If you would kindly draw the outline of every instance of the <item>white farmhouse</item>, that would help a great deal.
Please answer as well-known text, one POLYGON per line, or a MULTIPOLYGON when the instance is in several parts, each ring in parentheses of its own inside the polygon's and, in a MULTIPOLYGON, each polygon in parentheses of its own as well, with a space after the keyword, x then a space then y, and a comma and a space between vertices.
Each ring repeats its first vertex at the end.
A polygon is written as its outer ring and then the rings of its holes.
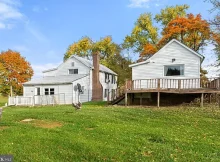
POLYGON ((132 80, 126 82, 125 105, 137 104, 141 105, 144 104, 148 105, 155 104, 159 107, 160 103, 173 103, 190 102, 201 94, 201 103, 203 103, 203 93, 216 93, 216 89, 219 88, 219 84, 216 83, 220 80, 215 79, 209 80, 200 78, 200 72, 201 64, 205 57, 201 55, 180 42, 174 39, 173 39, 151 57, 145 61, 137 63, 130 65, 132 69, 132 80))
POLYGON ((145 79, 165 78, 170 79, 185 79, 200 78, 200 70, 201 64, 204 58, 205 57, 201 55, 178 41, 174 39, 173 39, 161 49, 151 57, 147 60, 142 62, 130 65, 131 68, 132 66, 132 80, 145 79))
POLYGON ((99 54, 93 54, 93 61, 88 60, 84 58, 73 55, 59 66, 56 68, 43 71, 43 77, 39 79, 34 79, 30 81, 23 84, 23 97, 34 97, 34 104, 47 104, 53 102, 57 102, 61 104, 68 104, 80 102, 86 102, 94 100, 99 101, 105 101, 114 99, 116 91, 117 85, 117 74, 105 66, 99 64, 99 54))

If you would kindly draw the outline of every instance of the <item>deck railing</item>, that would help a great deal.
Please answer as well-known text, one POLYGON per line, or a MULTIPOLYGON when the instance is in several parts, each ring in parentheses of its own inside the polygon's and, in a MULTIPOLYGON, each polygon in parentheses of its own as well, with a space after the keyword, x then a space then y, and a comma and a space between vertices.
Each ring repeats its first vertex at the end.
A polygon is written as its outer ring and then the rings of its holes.
POLYGON ((216 89, 220 89, 220 78, 204 78, 206 79, 198 78, 179 79, 178 79, 156 78, 158 79, 142 79, 138 80, 126 81, 126 89, 129 90, 135 90, 154 89, 192 89, 207 88, 216 89))

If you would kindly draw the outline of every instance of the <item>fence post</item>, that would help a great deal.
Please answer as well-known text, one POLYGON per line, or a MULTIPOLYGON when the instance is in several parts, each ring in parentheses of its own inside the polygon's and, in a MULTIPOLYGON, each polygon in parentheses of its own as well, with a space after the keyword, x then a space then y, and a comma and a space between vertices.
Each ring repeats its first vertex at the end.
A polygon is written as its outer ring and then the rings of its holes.
POLYGON ((10 96, 8 96, 8 104, 10 107, 10 96))
POLYGON ((15 98, 15 106, 17 106, 17 95, 15 98))

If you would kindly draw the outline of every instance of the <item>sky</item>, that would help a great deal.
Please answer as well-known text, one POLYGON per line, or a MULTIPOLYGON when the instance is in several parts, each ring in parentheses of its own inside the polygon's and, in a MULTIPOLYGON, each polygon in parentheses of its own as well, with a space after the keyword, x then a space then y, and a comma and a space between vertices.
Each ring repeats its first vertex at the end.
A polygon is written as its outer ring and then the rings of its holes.
MULTIPOLYGON (((112 36, 114 42, 118 43, 122 43, 125 36, 130 34, 135 22, 141 13, 151 12, 153 16, 161 11, 160 10, 168 6, 187 4, 190 6, 188 13, 201 14, 203 19, 212 19, 213 15, 209 11, 213 6, 203 0, 39 0, 0 0, 0 51, 5 51, 9 49, 17 51, 29 61, 35 72, 34 77, 38 77, 42 76, 42 71, 48 69, 56 67, 62 63, 64 54, 70 44, 77 41, 84 36, 89 36, 93 41, 97 41, 101 38, 107 36, 112 36)), ((214 75, 217 68, 210 67, 209 65, 214 63, 216 59, 212 51, 213 46, 209 45, 202 53, 206 56, 203 66, 210 71, 210 75, 214 75)))

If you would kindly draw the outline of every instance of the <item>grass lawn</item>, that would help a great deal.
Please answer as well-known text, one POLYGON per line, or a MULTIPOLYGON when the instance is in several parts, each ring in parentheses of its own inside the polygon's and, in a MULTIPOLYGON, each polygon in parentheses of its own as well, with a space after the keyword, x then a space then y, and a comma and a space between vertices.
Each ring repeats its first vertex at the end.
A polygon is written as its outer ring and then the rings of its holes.
POLYGON ((6 105, 4 104, 8 102, 8 98, 7 97, 3 97, 0 93, 0 107, 6 105))
POLYGON ((29 108, 27 107, 10 107, 4 109, 2 120, 0 122, 0 154, 13 154, 15 161, 76 161, 172 161, 220 161, 220 109, 216 108, 189 108, 185 107, 175 108, 137 108, 107 107, 102 104, 97 104, 85 104, 81 110, 75 110, 70 106, 53 106, 29 108), (36 119, 31 121, 21 121, 25 119, 36 119))

